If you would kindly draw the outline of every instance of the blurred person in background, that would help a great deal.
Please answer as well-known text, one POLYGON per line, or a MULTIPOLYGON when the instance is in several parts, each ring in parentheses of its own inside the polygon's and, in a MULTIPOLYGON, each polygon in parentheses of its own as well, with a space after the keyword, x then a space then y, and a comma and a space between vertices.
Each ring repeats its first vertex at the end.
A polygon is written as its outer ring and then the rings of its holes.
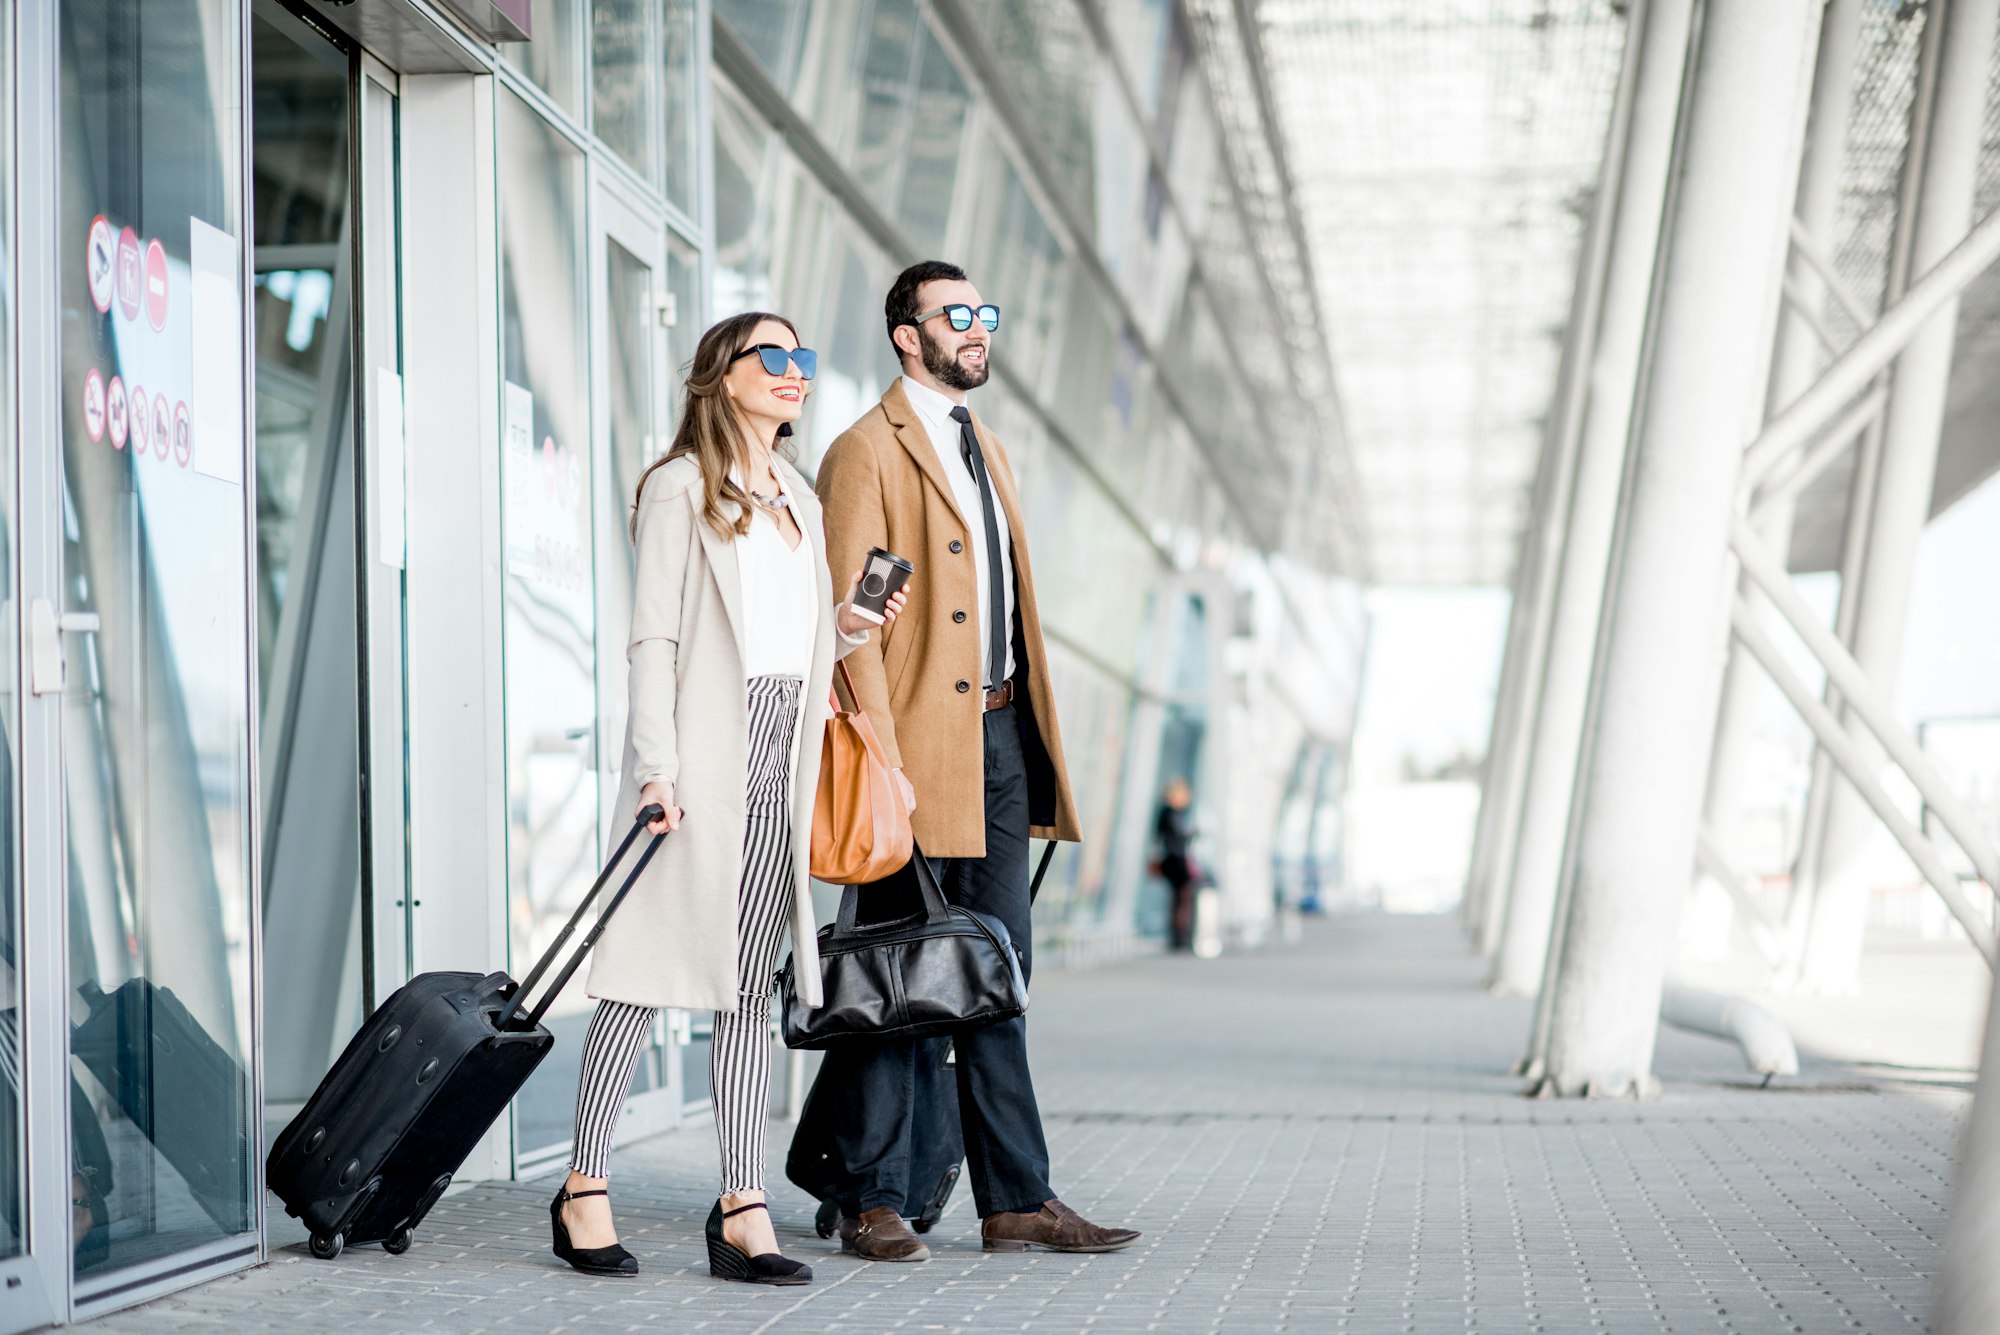
POLYGON ((1190 854, 1192 831, 1188 821, 1192 796, 1191 787, 1185 777, 1176 777, 1166 785, 1154 824, 1156 847, 1154 870, 1167 884, 1170 892, 1169 915, 1169 949, 1175 951, 1192 950, 1195 909, 1196 869, 1190 854))

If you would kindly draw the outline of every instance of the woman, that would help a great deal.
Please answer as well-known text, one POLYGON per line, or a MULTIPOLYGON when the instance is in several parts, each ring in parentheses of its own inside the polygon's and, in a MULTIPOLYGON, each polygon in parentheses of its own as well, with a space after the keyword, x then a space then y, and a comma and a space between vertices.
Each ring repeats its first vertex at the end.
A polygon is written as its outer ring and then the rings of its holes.
MULTIPOLYGON (((686 383, 686 407, 671 449, 640 478, 632 527, 637 563, 629 657, 630 714, 618 811, 636 812, 657 802, 666 814, 650 831, 672 831, 595 948, 587 991, 599 1001, 585 1041, 571 1172, 551 1206, 555 1253, 585 1274, 634 1275, 637 1261, 617 1243, 606 1187, 610 1144, 637 1059, 660 1006, 715 1010, 710 1085, 722 1160, 721 1194, 706 1226, 712 1275, 766 1284, 805 1284, 811 1269, 780 1255, 764 1201, 764 1133, 771 1061, 769 995, 781 937, 789 926, 807 1001, 818 1005, 818 974, 807 872, 811 817, 834 658, 864 642, 871 625, 846 603, 834 608, 817 499, 776 447, 800 413, 817 360, 784 318, 755 311, 723 321, 702 335, 686 383)), ((886 609, 892 620, 905 604, 900 595, 886 609)))

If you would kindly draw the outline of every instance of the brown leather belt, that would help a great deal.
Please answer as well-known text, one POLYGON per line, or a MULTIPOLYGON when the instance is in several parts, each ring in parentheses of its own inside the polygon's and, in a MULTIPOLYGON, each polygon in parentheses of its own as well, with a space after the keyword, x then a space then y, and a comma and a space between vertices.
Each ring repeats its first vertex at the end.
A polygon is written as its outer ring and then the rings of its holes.
POLYGON ((1015 684, 1010 680, 999 687, 985 690, 985 711, 989 712, 1012 705, 1015 697, 1015 684))

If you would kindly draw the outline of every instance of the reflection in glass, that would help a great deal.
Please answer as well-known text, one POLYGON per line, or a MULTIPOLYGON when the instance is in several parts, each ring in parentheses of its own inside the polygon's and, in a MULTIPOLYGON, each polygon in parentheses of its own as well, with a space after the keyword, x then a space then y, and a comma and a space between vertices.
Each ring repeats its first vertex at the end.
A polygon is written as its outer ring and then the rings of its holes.
POLYGON ((309 1095, 362 1018, 360 915, 362 899, 361 750, 353 392, 354 267, 351 258, 350 97, 347 58, 288 13, 259 5, 252 17, 253 171, 258 642, 264 971, 281 984, 266 989, 262 1034, 268 1125, 280 1127, 309 1095))
POLYGON ((230 0, 145 0, 61 7, 59 228, 62 290, 64 611, 96 613, 101 629, 70 637, 62 731, 67 815, 73 1091, 72 1172, 77 1273, 119 1270, 247 1230, 253 1224, 248 1059, 250 980, 248 533, 243 489, 240 188, 240 6, 230 0), (97 218, 118 241, 105 288, 95 289, 83 260, 97 218), (108 421, 84 412, 82 390, 96 376, 107 385, 108 421), (154 409, 138 435, 140 389, 154 409))
POLYGON ((774 81, 782 87, 791 83, 797 66, 804 33, 813 8, 812 0, 714 0, 714 12, 746 46, 774 81))
POLYGON ((665 82, 664 97, 665 194, 669 200, 690 216, 695 216, 699 144, 696 106, 705 72, 696 67, 696 32, 697 10, 695 0, 666 0, 662 31, 663 61, 665 82))
MULTIPOLYGON (((615 240, 606 239, 603 291, 605 342, 602 352, 608 393, 605 416, 609 472, 605 509, 600 514, 606 559, 598 567, 599 639, 608 649, 600 663, 605 737, 624 736, 627 705, 622 647, 628 639, 635 561, 627 534, 638 480, 644 469, 665 447, 654 431, 653 357, 656 322, 653 269, 615 240)), ((648 1048, 635 1075, 631 1092, 635 1095, 664 1084, 666 1054, 655 1044, 648 1048)), ((604 747, 601 794, 607 803, 616 800, 624 751, 616 745, 604 747)), ((629 826, 632 812, 607 808, 605 827, 611 843, 629 826)))
MULTIPOLYGON (((501 95, 498 120, 502 279, 502 526, 505 555, 503 632, 506 723, 510 952, 517 973, 548 945, 593 879, 602 854, 599 826, 589 414, 583 276, 583 157, 517 97, 501 95)), ((549 1013, 558 1046, 517 1099, 517 1143, 523 1156, 563 1144, 568 1138, 587 1003, 581 974, 549 1013)))
POLYGON ((577 28, 583 0, 531 0, 530 27, 534 40, 499 44, 503 56, 521 70, 558 105, 581 120, 584 52, 577 28))
POLYGON ((652 20, 654 0, 591 0, 591 71, 592 127, 597 136, 649 181, 659 179, 654 134, 657 118, 654 112, 657 62, 652 20))

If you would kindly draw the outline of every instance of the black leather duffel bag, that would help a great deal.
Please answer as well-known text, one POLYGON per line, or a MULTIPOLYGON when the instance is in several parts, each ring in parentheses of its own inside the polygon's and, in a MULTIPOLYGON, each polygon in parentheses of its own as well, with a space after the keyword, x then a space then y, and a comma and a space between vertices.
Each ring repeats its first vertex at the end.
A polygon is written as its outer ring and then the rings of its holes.
POLYGON ((855 1040, 924 1037, 1011 1019, 1027 1011, 1028 993, 1019 958, 1005 925, 996 919, 946 902, 928 860, 918 849, 911 859, 923 905, 921 913, 878 924, 857 925, 858 887, 844 887, 836 923, 819 931, 817 939, 824 1003, 816 1009, 805 1005, 796 984, 794 957, 788 957, 778 976, 783 1037, 790 1048, 817 1049, 855 1040))

